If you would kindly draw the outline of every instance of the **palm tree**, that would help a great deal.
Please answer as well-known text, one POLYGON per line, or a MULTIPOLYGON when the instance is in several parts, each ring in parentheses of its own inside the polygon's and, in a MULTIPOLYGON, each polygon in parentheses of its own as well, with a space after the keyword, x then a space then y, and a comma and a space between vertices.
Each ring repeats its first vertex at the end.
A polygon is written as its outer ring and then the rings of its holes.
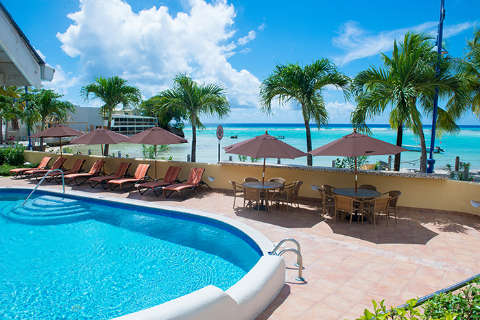
POLYGON ((18 109, 19 105, 15 103, 17 102, 21 95, 21 90, 15 86, 10 86, 6 87, 0 87, 0 143, 3 143, 3 132, 2 130, 3 120, 5 120, 5 139, 8 140, 8 121, 15 120, 20 113, 18 109))
MULTIPOLYGON (((277 98, 280 105, 295 101, 300 104, 304 121, 306 132, 307 152, 312 151, 312 145, 310 127, 310 121, 314 119, 318 127, 328 122, 328 114, 322 94, 322 89, 328 85, 332 85, 345 91, 350 81, 348 77, 338 71, 333 63, 326 59, 320 59, 309 65, 302 67, 297 64, 278 65, 270 76, 262 82, 260 93, 260 98, 263 106, 263 110, 269 114, 272 110, 272 101, 277 98)), ((307 160, 307 165, 312 166, 312 156, 308 153, 307 160)))
POLYGON ((174 113, 179 111, 185 120, 189 121, 192 127, 191 161, 196 162, 196 129, 204 127, 200 119, 202 114, 215 115, 219 117, 223 117, 229 113, 230 107, 223 88, 215 84, 207 84, 199 85, 185 74, 180 74, 175 77, 174 82, 174 88, 162 91, 159 95, 162 109, 169 110, 174 113))
MULTIPOLYGON (((399 46, 395 40, 392 57, 382 54, 384 68, 378 68, 372 67, 365 71, 359 73, 355 78, 352 85, 352 91, 357 103, 357 107, 352 113, 352 122, 355 127, 368 131, 365 122, 367 118, 372 118, 385 112, 388 106, 391 106, 389 120, 391 127, 397 130, 397 145, 401 147, 404 127, 408 127, 419 137, 421 148, 420 171, 426 172, 426 146, 422 121, 422 112, 428 116, 433 110, 433 99, 436 87, 439 91, 439 97, 447 100, 445 108, 439 108, 437 124, 440 130, 452 131, 458 129, 454 121, 461 114, 468 100, 464 87, 465 83, 462 78, 452 73, 453 65, 450 58, 442 58, 440 62, 440 75, 435 74, 435 65, 438 57, 433 50, 434 46, 430 37, 421 34, 407 33, 399 46)), ((396 155, 394 169, 398 171, 400 167, 400 155, 396 155)))
MULTIPOLYGON (((112 115, 116 108, 121 104, 124 109, 139 104, 141 100, 141 93, 139 89, 135 87, 127 85, 127 81, 117 76, 115 76, 108 78, 98 77, 95 82, 81 88, 81 93, 87 101, 91 95, 103 101, 104 104, 99 112, 107 118, 107 128, 111 130, 112 115)), ((109 145, 105 145, 104 153, 108 155, 109 145)))
POLYGON ((472 104, 472 111, 480 118, 480 30, 477 30, 474 35, 474 39, 468 42, 468 48, 469 50, 463 63, 463 71, 468 80, 469 84, 469 88, 471 92, 472 104))
MULTIPOLYGON (((59 100, 62 96, 61 94, 57 94, 52 90, 41 89, 43 90, 36 91, 28 97, 34 110, 27 112, 25 120, 27 122, 32 122, 31 125, 37 119, 39 119, 41 126, 41 130, 44 131, 48 122, 61 123, 66 121, 69 113, 74 111, 75 109, 74 105, 69 102, 59 100)), ((40 140, 40 147, 43 151, 43 137, 40 140)))

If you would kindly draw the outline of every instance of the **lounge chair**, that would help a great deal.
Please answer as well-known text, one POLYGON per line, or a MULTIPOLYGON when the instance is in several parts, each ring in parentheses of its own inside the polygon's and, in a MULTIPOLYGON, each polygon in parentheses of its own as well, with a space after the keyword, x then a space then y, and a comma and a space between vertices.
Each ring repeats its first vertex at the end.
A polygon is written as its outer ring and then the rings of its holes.
POLYGON ((34 169, 26 171, 24 172, 26 173, 23 174, 28 175, 29 178, 37 177, 46 173, 51 170, 61 169, 63 165, 66 160, 66 158, 60 157, 55 160, 50 169, 34 169))
POLYGON ((46 169, 48 164, 51 159, 51 157, 43 157, 41 161, 37 167, 35 168, 19 168, 11 169, 10 172, 16 178, 20 178, 24 176, 26 171, 35 170, 39 170, 46 169))
POLYGON ((115 173, 113 175, 99 176, 93 177, 88 179, 88 180, 90 187, 95 188, 98 184, 102 184, 104 185, 104 189, 106 189, 107 182, 111 180, 124 178, 127 172, 130 165, 130 163, 126 162, 122 162, 115 173))
POLYGON ((133 178, 129 178, 115 179, 108 181, 108 183, 110 186, 112 190, 116 187, 117 187, 121 189, 122 188, 124 184, 133 184, 141 182, 145 180, 146 176, 146 174, 150 166, 149 164, 139 164, 136 170, 133 178))
POLYGON ((65 179, 70 179, 72 183, 76 184, 74 185, 79 185, 88 180, 89 178, 94 177, 99 175, 101 171, 104 164, 104 160, 96 160, 89 170, 89 172, 81 173, 71 173, 64 176, 65 179), (79 182, 78 183, 77 179, 84 179, 79 182))
POLYGON ((156 189, 159 188, 167 186, 173 184, 177 179, 178 175, 181 170, 181 167, 171 166, 170 165, 163 179, 155 181, 151 181, 142 183, 137 186, 137 189, 142 195, 149 190, 151 190, 157 195, 156 189))
MULTIPOLYGON (((81 169, 85 161, 84 159, 76 159, 71 169, 67 170, 63 172, 63 173, 65 179, 68 174, 73 174, 78 173, 81 169)), ((57 178, 61 177, 61 173, 58 171, 53 171, 55 172, 50 172, 46 177, 47 180, 53 180, 57 178)))
POLYGON ((203 174, 205 170, 204 168, 192 168, 190 172, 188 180, 186 181, 187 182, 170 185, 163 188, 163 196, 166 198, 170 196, 172 194, 176 192, 179 193, 185 190, 186 190, 190 189, 195 190, 200 186, 203 174))

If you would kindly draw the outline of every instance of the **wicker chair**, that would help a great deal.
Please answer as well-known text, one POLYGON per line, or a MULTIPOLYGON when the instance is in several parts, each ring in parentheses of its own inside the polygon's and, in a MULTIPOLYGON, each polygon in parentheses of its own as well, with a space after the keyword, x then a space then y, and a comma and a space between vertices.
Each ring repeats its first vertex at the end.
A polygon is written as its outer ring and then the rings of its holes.
POLYGON ((275 178, 271 178, 267 181, 272 182, 274 182, 279 183, 283 185, 287 182, 286 181, 284 178, 278 177, 273 177, 275 178))
POLYGON ((387 216, 387 224, 388 224, 391 213, 393 215, 396 223, 398 223, 397 218, 397 203, 399 198, 401 194, 401 191, 395 190, 396 191, 391 191, 384 193, 384 195, 388 195, 390 198, 386 214, 387 216))
POLYGON ((375 191, 377 191, 377 188, 375 186, 371 185, 364 184, 366 185, 361 185, 357 188, 360 189, 365 189, 375 191))
MULTIPOLYGON (((260 208, 261 200, 261 193, 260 189, 250 188, 246 188, 244 187, 243 189, 244 207, 249 206, 253 206, 254 203, 258 204, 257 205, 257 210, 261 209, 260 208)), ((268 202, 266 202, 267 210, 268 208, 268 202)))
POLYGON ((382 198, 378 198, 374 200, 366 200, 362 202, 365 203, 370 203, 369 207, 365 205, 363 210, 366 215, 372 216, 373 223, 376 224, 376 215, 380 214, 384 214, 387 215, 390 198, 388 197, 384 197, 382 198))
POLYGON ((335 206, 335 200, 334 187, 330 185, 322 185, 320 189, 320 191, 322 195, 322 209, 324 214, 328 214, 332 208, 333 210, 335 206))
POLYGON ((239 196, 241 196, 243 193, 243 189, 237 182, 233 181, 229 181, 232 186, 233 192, 233 198, 234 196, 233 204, 232 208, 235 208, 236 197, 239 196))
MULTIPOLYGON (((354 199, 352 198, 338 195, 334 195, 334 216, 335 222, 337 219, 337 213, 340 215, 346 214, 344 215, 350 214, 352 217, 354 210, 354 199)), ((351 223, 351 218, 350 221, 351 223)))
MULTIPOLYGON (((273 195, 272 201, 277 203, 278 204, 283 204, 290 205, 299 207, 298 196, 299 190, 303 182, 299 181, 295 181, 291 183, 289 183, 284 185, 283 190, 280 191, 274 194, 273 195)), ((287 211, 289 207, 287 205, 287 211)))

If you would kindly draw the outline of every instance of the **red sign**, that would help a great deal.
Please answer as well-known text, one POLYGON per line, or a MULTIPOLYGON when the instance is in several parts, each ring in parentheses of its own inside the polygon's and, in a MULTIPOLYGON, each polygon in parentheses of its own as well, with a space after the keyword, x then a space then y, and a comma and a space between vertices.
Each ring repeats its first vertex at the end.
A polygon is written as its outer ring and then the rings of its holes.
POLYGON ((220 140, 223 138, 224 130, 223 132, 223 127, 220 125, 218 125, 216 133, 216 135, 219 141, 220 140))

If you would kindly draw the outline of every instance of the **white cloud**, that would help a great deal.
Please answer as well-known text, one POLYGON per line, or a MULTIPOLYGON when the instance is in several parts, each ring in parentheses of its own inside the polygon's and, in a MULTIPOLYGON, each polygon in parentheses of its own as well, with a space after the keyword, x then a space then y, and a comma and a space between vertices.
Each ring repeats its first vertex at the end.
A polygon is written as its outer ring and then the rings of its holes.
MULTIPOLYGON (((346 52, 342 55, 334 58, 335 62, 341 65, 360 59, 375 55, 381 52, 390 51, 393 47, 393 42, 402 38, 406 32, 410 31, 431 34, 435 37, 438 24, 437 22, 426 22, 416 26, 388 31, 384 31, 377 33, 370 33, 363 29, 355 21, 348 21, 341 28, 339 35, 333 39, 333 44, 346 52)), ((444 30, 444 37, 447 38, 455 35, 474 26, 476 22, 466 22, 449 26, 447 24, 444 30)))
POLYGON ((65 72, 59 64, 54 67, 55 71, 52 81, 46 81, 42 82, 43 87, 47 89, 51 89, 63 95, 67 95, 69 89, 77 85, 79 81, 79 77, 75 77, 70 74, 65 72))
MULTIPOLYGON (((120 75, 143 90, 144 95, 148 97, 172 85, 171 81, 177 73, 187 73, 200 82, 216 82, 224 85, 232 104, 241 105, 257 106, 260 81, 248 71, 235 69, 227 59, 235 53, 236 45, 242 38, 236 40, 233 29, 235 14, 234 7, 223 0, 208 3, 203 0, 189 0, 187 12, 180 12, 174 16, 170 14, 166 6, 154 7, 136 12, 123 0, 80 0, 80 10, 67 16, 73 21, 64 33, 57 34, 65 53, 72 57, 79 57, 83 70, 82 79, 92 80, 96 76, 120 75)), ((251 31, 243 41, 252 41, 255 37, 255 33, 251 31)))
POLYGON ((354 105, 348 102, 332 101, 326 103, 326 108, 328 112, 329 116, 329 119, 333 120, 336 123, 349 123, 350 121, 350 116, 351 112, 355 109, 354 105))
POLYGON ((260 31, 261 31, 265 30, 266 26, 266 25, 267 24, 263 23, 259 25, 257 29, 260 31))
POLYGON ((237 43, 240 45, 244 45, 249 42, 255 39, 256 37, 256 32, 252 30, 251 29, 247 35, 238 39, 237 43))

